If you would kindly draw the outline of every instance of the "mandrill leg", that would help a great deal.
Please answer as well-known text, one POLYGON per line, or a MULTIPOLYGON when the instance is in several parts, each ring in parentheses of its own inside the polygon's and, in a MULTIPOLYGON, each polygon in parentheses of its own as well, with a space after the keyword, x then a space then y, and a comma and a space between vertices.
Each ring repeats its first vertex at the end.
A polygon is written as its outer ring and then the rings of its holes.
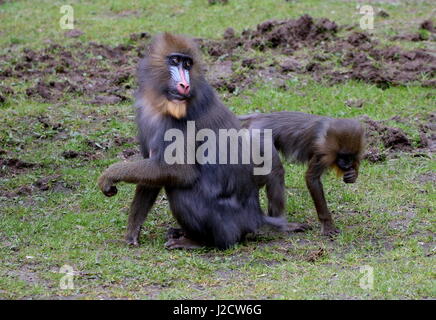
POLYGON ((268 201, 268 215, 273 217, 277 217, 282 216, 284 212, 285 202, 285 195, 284 176, 285 172, 277 152, 274 148, 273 150, 272 167, 271 173, 267 177, 266 186, 266 190, 268 201))
POLYGON ((314 157, 309 163, 309 168, 306 173, 306 183, 309 190, 317 211, 318 217, 321 223, 321 230, 323 235, 328 236, 333 236, 339 233, 339 229, 335 227, 332 217, 327 205, 325 198, 321 181, 321 176, 325 169, 322 165, 317 162, 314 157))
POLYGON ((131 205, 128 220, 128 227, 125 239, 128 245, 137 246, 139 245, 139 236, 142 224, 143 224, 159 193, 160 188, 150 188, 143 185, 137 185, 134 198, 131 205))

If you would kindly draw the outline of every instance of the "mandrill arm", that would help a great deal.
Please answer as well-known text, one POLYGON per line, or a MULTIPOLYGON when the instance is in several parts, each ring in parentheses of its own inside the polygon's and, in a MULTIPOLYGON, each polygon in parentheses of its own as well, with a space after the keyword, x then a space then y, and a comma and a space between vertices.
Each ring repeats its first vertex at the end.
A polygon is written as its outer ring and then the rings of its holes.
POLYGON ((163 164, 154 160, 148 159, 143 159, 143 160, 132 162, 119 162, 112 165, 102 173, 98 180, 98 184, 102 192, 109 197, 114 195, 118 192, 115 184, 119 182, 124 182, 143 185, 144 186, 156 188, 163 187, 169 185, 178 186, 191 185, 197 178, 199 174, 195 166, 191 165, 174 164, 172 165, 163 164))

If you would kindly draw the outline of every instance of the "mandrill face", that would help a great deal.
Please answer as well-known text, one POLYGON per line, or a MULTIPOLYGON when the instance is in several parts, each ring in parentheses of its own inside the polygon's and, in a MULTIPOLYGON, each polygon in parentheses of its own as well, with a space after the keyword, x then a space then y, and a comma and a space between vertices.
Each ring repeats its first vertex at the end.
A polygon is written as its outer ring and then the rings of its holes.
POLYGON ((190 72, 193 66, 193 59, 189 55, 178 53, 172 53, 167 56, 167 65, 170 78, 167 89, 165 93, 168 100, 170 101, 182 103, 191 97, 192 93, 191 85, 190 80, 190 72))
POLYGON ((151 106, 154 110, 160 114, 173 117, 177 119, 181 119, 187 115, 188 106, 193 100, 193 86, 201 93, 200 87, 204 84, 202 63, 197 46, 192 39, 179 35, 175 35, 168 33, 163 33, 155 37, 150 45, 147 53, 138 66, 138 74, 139 88, 137 92, 138 102, 151 106))

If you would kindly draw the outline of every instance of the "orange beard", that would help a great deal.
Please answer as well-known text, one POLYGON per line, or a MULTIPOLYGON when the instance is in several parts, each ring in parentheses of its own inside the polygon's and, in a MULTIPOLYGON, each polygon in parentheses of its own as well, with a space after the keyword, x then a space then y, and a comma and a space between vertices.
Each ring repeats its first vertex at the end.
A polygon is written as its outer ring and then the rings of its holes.
POLYGON ((335 164, 334 164, 330 167, 333 169, 334 169, 338 178, 342 177, 344 174, 344 172, 335 164))
POLYGON ((143 105, 149 105, 158 113, 171 116, 178 119, 185 117, 187 113, 187 101, 172 101, 168 100, 165 96, 157 94, 152 91, 145 91, 143 95, 143 105))
POLYGON ((166 114, 170 115, 177 119, 179 119, 185 117, 187 112, 187 105, 186 101, 171 101, 167 100, 165 105, 163 108, 163 113, 166 114))

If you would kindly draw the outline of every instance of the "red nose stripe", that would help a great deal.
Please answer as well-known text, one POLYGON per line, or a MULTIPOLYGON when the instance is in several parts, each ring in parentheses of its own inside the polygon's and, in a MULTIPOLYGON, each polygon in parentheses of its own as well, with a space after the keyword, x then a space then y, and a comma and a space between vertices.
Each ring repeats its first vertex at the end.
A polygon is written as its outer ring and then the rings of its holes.
POLYGON ((186 79, 185 76, 185 75, 184 71, 182 67, 179 67, 179 73, 181 77, 181 82, 185 87, 189 85, 189 84, 186 79))

